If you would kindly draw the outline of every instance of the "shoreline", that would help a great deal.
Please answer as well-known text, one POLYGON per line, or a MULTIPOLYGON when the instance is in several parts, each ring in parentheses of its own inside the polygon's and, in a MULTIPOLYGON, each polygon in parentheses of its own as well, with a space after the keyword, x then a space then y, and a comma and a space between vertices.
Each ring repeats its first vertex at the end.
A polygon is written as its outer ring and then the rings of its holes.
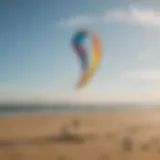
POLYGON ((114 107, 108 106, 78 106, 62 106, 44 107, 38 107, 40 106, 35 107, 31 106, 27 107, 20 106, 16 107, 18 106, 12 107, 14 106, 8 107, 1 107, 0 105, 0 117, 11 116, 16 116, 23 115, 21 116, 32 115, 37 115, 46 114, 50 115, 51 114, 55 115, 68 114, 82 114, 99 113, 108 112, 123 111, 134 110, 155 109, 159 109, 159 105, 158 105, 151 107, 145 107, 141 105, 139 106, 134 106, 134 105, 130 107, 124 106, 119 106, 121 107, 115 106, 114 107))

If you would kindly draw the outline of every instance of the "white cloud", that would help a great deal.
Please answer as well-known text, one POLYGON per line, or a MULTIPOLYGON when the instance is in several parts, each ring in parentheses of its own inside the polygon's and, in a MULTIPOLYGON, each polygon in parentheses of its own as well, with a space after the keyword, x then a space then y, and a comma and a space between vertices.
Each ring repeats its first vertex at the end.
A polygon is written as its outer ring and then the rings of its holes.
POLYGON ((1 85, 0 83, 0 102, 23 102, 28 101, 29 98, 30 100, 31 102, 31 96, 27 90, 26 88, 21 87, 14 84, 6 84, 2 83, 1 85))
POLYGON ((92 89, 87 91, 81 90, 83 91, 66 91, 68 92, 62 91, 47 91, 39 90, 32 92, 34 91, 28 91, 21 87, 15 86, 17 87, 12 87, 12 85, 2 85, 4 84, 0 85, 0 104, 1 102, 5 102, 14 103, 12 102, 21 103, 43 103, 48 104, 56 102, 60 102, 81 103, 85 103, 83 104, 91 103, 95 104, 97 103, 118 102, 137 102, 146 101, 144 102, 153 101, 158 101, 160 97, 160 92, 159 90, 154 88, 153 90, 143 91, 139 91, 133 90, 129 88, 125 88, 119 89, 112 91, 92 89))
POLYGON ((155 60, 156 56, 155 52, 145 51, 146 50, 142 51, 138 54, 137 59, 140 61, 148 61, 155 60))
POLYGON ((17 86, 9 84, 0 84, 0 103, 6 102, 9 103, 15 103, 13 102, 20 103, 48 103, 48 104, 56 102, 60 102, 83 103, 91 103, 102 102, 115 101, 122 100, 125 98, 121 95, 123 94, 114 93, 110 93, 102 92, 96 90, 88 91, 67 91, 69 92, 63 91, 46 91, 42 90, 30 91, 24 88, 17 86))
MULTIPOLYGON (((150 69, 146 70, 148 69, 145 69, 141 70, 129 70, 125 72, 125 77, 133 80, 142 80, 149 81, 151 80, 156 82, 157 81, 159 82, 160 78, 160 69, 152 69, 148 70, 150 69)), ((160 82, 159 84, 158 82, 159 86, 160 86, 160 82)))
POLYGON ((156 26, 160 27, 160 12, 158 12, 152 9, 149 9, 141 10, 137 8, 129 8, 131 9, 122 10, 124 9, 118 10, 114 10, 106 13, 106 18, 107 20, 123 22, 131 23, 133 24, 147 26, 156 26))
POLYGON ((72 17, 68 18, 70 19, 60 21, 60 26, 65 26, 70 27, 75 26, 79 26, 83 24, 89 24, 96 23, 96 21, 95 17, 85 16, 74 16, 72 17))
POLYGON ((106 12, 100 16, 75 16, 65 20, 60 21, 60 24, 66 26, 72 27, 77 26, 89 24, 94 25, 92 24, 110 23, 117 22, 126 23, 143 26, 144 27, 160 27, 160 12, 157 11, 153 9, 140 9, 135 7, 131 7, 127 9, 113 9, 106 12))

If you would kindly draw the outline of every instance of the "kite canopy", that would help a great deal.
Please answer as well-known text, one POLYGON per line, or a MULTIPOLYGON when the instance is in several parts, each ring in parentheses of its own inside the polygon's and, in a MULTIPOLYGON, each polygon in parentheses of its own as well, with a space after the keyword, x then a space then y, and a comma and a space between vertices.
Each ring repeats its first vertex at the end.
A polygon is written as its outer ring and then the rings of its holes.
POLYGON ((99 65, 101 58, 101 48, 100 41, 98 37, 98 36, 93 33, 89 31, 84 30, 80 30, 82 31, 79 31, 73 36, 72 43, 74 49, 81 62, 81 74, 77 84, 76 83, 76 88, 81 88, 85 85, 87 84, 87 83, 91 78, 97 69, 99 65), (84 46, 85 42, 88 38, 89 39, 91 43, 91 53, 87 53, 87 51, 85 47, 84 46))

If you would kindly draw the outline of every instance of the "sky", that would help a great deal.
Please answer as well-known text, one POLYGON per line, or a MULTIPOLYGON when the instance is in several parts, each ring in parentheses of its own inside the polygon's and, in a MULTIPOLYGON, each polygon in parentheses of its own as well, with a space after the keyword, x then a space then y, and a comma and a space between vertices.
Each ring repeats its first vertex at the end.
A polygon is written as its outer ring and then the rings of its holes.
POLYGON ((0 102, 44 102, 51 103, 59 101, 62 102, 81 102, 85 103, 90 102, 97 103, 106 102, 160 102, 160 34, 160 4, 159 0, 82 0, 27 0, 0 0, 0 92, 0 102), (74 87, 80 75, 80 68, 79 61, 71 45, 71 39, 74 33, 81 28, 89 29, 97 34, 100 38, 102 45, 102 60, 100 66, 95 75, 88 85, 79 91, 75 91, 74 87))

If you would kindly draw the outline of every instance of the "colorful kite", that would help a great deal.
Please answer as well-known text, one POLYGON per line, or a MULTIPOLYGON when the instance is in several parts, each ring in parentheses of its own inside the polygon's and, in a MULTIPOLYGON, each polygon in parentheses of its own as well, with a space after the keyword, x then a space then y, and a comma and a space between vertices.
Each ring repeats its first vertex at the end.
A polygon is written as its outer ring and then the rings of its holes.
POLYGON ((76 86, 76 88, 81 88, 85 85, 86 85, 89 80, 90 80, 94 73, 97 69, 99 65, 101 58, 101 48, 100 41, 98 37, 98 36, 93 33, 89 31, 83 30, 82 30, 78 32, 73 36, 72 43, 74 49, 80 59, 81 63, 81 69, 82 71, 78 82, 76 86), (88 40, 89 40, 91 44, 91 52, 89 53, 87 53, 87 50, 84 45, 87 39, 88 40))

